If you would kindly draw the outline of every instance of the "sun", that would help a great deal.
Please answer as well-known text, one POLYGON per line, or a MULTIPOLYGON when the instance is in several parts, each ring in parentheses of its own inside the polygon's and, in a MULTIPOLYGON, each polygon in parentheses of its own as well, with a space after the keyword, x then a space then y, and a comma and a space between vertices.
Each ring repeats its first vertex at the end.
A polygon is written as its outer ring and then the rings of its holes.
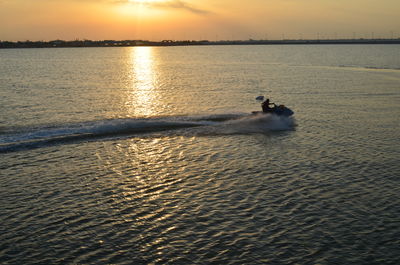
POLYGON ((165 13, 165 9, 161 8, 163 4, 168 2, 170 0, 123 0, 125 1, 119 0, 120 5, 115 5, 115 9, 118 14, 122 15, 121 18, 134 19, 143 21, 143 19, 153 18, 156 17, 160 18, 163 13, 165 13))
POLYGON ((150 3, 161 2, 164 0, 127 0, 131 3, 139 3, 143 4, 150 3))

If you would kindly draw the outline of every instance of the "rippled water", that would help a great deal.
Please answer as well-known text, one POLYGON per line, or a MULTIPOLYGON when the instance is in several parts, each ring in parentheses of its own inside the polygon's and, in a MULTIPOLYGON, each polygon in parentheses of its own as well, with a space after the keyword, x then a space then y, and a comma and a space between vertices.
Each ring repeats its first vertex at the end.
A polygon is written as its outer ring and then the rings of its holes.
POLYGON ((400 264, 400 236, 400 45, 360 45, 308 46, 249 46, 137 48, 18 49, 0 51, 0 264, 329 264, 400 264), (255 98, 263 94, 295 111, 294 117, 288 118, 248 114, 261 108, 255 98))

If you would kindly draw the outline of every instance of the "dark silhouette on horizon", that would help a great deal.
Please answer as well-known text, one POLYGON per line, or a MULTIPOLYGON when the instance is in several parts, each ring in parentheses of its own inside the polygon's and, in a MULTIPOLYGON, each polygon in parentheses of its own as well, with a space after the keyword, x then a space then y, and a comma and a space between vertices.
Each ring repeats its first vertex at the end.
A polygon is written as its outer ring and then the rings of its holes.
POLYGON ((53 48, 76 47, 120 47, 143 46, 180 46, 203 45, 291 45, 298 44, 296 45, 317 44, 400 44, 400 38, 394 39, 395 38, 387 39, 365 39, 362 38, 358 39, 312 39, 308 40, 298 39, 288 40, 290 39, 276 40, 255 40, 251 39, 247 40, 221 40, 217 41, 201 40, 166 40, 160 41, 138 40, 103 40, 99 41, 87 40, 77 40, 69 41, 63 40, 41 41, 19 41, 15 42, 9 41, 0 41, 0 48, 53 48))

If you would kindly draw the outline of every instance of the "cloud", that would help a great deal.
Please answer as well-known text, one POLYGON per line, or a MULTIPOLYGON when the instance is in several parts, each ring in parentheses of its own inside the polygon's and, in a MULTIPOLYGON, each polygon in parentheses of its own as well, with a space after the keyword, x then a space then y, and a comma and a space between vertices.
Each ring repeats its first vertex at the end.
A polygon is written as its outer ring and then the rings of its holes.
POLYGON ((112 0, 110 1, 114 3, 125 4, 138 4, 145 5, 149 7, 161 9, 179 9, 187 11, 196 14, 201 15, 205 15, 212 14, 212 12, 207 10, 196 7, 190 4, 185 1, 179 0, 172 0, 149 2, 138 2, 126 0, 112 0))
POLYGON ((171 1, 161 2, 155 2, 151 4, 155 7, 168 8, 181 9, 197 14, 204 15, 211 14, 211 12, 206 10, 195 7, 183 1, 179 0, 169 0, 171 1))

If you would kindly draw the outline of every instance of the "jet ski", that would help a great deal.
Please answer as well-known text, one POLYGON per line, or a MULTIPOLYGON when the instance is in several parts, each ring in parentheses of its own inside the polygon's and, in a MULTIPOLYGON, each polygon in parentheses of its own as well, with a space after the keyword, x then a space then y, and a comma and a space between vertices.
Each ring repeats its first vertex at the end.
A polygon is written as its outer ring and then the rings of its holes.
POLYGON ((287 107, 283 105, 276 105, 273 103, 272 102, 273 107, 271 107, 262 111, 253 111, 252 114, 275 114, 273 115, 288 117, 293 115, 294 113, 292 110, 287 107))

